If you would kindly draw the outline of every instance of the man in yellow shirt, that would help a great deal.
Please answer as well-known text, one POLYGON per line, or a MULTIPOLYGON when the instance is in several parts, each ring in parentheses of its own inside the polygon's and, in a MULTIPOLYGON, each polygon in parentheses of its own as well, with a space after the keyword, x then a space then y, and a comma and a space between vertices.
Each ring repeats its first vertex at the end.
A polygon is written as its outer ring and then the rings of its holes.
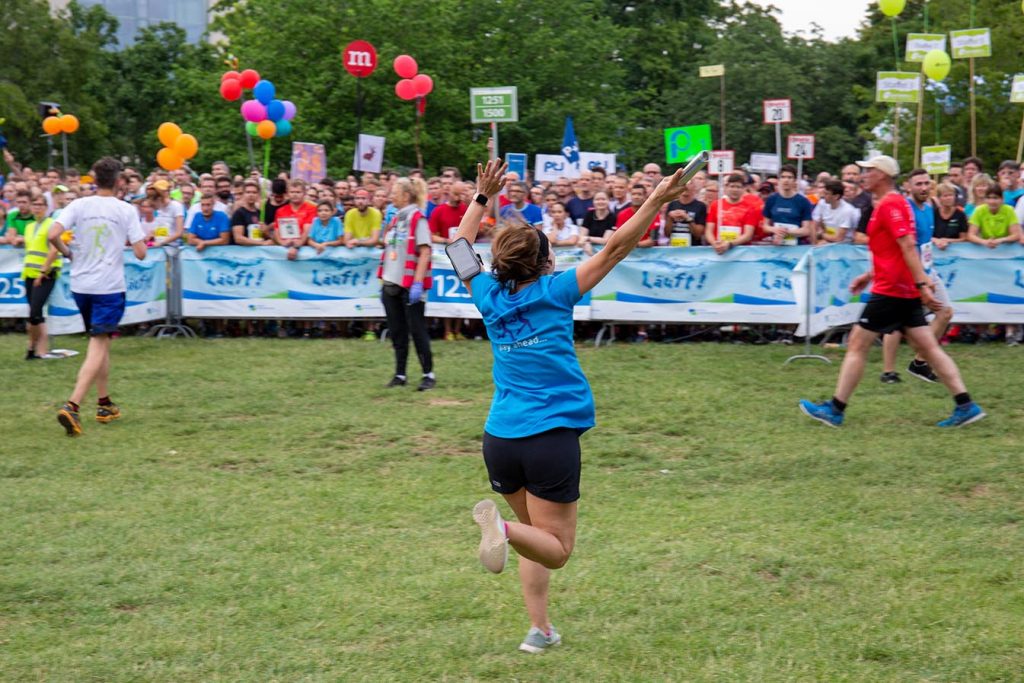
POLYGON ((347 211, 344 218, 344 238, 347 248, 353 248, 357 246, 376 246, 379 240, 382 224, 382 215, 378 209, 370 205, 370 193, 364 189, 360 189, 355 192, 354 200, 355 206, 347 211))

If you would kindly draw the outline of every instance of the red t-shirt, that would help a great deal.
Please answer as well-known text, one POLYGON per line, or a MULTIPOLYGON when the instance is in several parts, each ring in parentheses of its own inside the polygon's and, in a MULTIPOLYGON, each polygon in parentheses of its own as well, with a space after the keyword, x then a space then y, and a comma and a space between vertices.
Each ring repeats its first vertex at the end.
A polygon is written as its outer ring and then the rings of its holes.
POLYGON ((916 234, 914 218, 909 204, 903 196, 897 192, 890 192, 876 206, 867 225, 868 245, 872 254, 874 278, 871 288, 872 293, 896 298, 915 299, 920 297, 912 274, 905 261, 902 250, 897 242, 898 237, 916 234))
MULTIPOLYGON (((636 213, 636 210, 632 204, 620 210, 616 215, 615 228, 616 230, 622 227, 628 219, 636 213)), ((642 239, 653 239, 661 226, 661 214, 658 212, 655 216, 642 239)))
POLYGON ((450 228, 457 227, 468 208, 466 204, 460 202, 458 206, 454 208, 447 203, 436 206, 432 212, 428 222, 432 234, 448 239, 450 228))
POLYGON ((745 225, 751 225, 755 227, 754 239, 757 240, 762 218, 763 202, 753 194, 745 193, 738 202, 732 203, 726 197, 714 202, 709 206, 706 220, 708 224, 715 223, 714 228, 708 236, 711 241, 718 240, 719 228, 723 226, 739 228, 741 236, 745 225), (719 207, 721 208, 723 218, 721 223, 718 219, 719 207))
POLYGON ((317 209, 316 205, 308 201, 304 201, 296 211, 290 202, 278 208, 275 215, 275 220, 273 224, 274 229, 278 228, 281 219, 288 219, 292 218, 296 219, 303 235, 307 235, 309 227, 317 217, 317 209))

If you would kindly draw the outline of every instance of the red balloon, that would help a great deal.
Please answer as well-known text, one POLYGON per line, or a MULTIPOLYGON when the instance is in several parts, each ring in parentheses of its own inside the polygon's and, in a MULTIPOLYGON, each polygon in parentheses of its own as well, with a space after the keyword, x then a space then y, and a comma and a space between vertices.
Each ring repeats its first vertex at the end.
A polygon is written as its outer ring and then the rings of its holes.
POLYGON ((415 89, 416 94, 419 96, 427 96, 433 89, 433 83, 432 79, 429 75, 420 73, 412 79, 415 89))
POLYGON ((395 71, 398 76, 404 79, 411 79, 417 74, 418 68, 416 61, 410 55, 400 55, 393 61, 393 66, 395 71))
POLYGON ((223 98, 229 101, 233 101, 239 99, 242 94, 242 86, 238 79, 229 79, 222 82, 220 88, 220 93, 223 98))
POLYGON ((232 70, 230 70, 222 74, 222 82, 229 79, 235 79, 237 80, 240 76, 239 72, 232 70))
POLYGON ((403 79, 396 83, 395 90, 396 94, 400 99, 407 100, 412 100, 417 96, 415 84, 411 79, 403 79))
POLYGON ((258 72, 252 69, 247 69, 242 71, 239 78, 242 88, 247 89, 253 88, 260 79, 260 76, 258 72))

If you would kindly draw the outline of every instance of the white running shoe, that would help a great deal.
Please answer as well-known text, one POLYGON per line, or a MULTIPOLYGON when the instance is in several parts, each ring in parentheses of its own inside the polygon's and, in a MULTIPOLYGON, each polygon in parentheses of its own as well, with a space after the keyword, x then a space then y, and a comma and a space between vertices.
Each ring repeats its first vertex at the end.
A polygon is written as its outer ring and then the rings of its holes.
POLYGON ((479 546, 479 558, 482 565, 493 573, 501 573, 507 563, 508 555, 508 543, 505 533, 505 526, 497 506, 491 499, 484 499, 476 504, 473 510, 474 521, 481 527, 481 540, 479 546))
POLYGON ((528 652, 532 654, 538 654, 561 643, 561 637, 552 625, 550 633, 546 633, 542 630, 536 627, 531 627, 526 637, 519 647, 520 651, 528 652))

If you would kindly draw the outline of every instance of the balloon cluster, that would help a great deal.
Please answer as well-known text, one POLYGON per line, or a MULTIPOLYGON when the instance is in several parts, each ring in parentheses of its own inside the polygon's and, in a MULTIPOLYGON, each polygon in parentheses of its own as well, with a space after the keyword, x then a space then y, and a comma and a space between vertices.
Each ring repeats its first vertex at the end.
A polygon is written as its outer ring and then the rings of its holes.
POLYGON ((261 78, 258 72, 252 69, 247 69, 240 72, 232 70, 222 74, 220 93, 228 102, 240 99, 244 90, 252 89, 253 98, 242 103, 240 111, 246 123, 246 130, 249 135, 267 140, 274 137, 285 137, 292 133, 292 120, 298 111, 292 101, 276 99, 275 87, 272 82, 261 78))
POLYGON ((76 116, 69 114, 58 114, 49 116, 43 119, 42 126, 45 133, 49 135, 57 135, 62 133, 69 134, 75 133, 79 128, 80 122, 76 116))
POLYGON ((160 167, 169 171, 176 170, 182 167, 186 160, 193 158, 198 153, 198 141, 193 135, 182 132, 181 128, 176 124, 171 122, 164 122, 158 127, 157 136, 163 147, 157 152, 156 159, 160 167))
POLYGON ((401 79, 395 86, 396 95, 402 100, 411 100, 418 97, 426 97, 433 89, 433 80, 428 74, 418 74, 418 66, 414 58, 408 55, 400 55, 393 61, 393 66, 396 73, 401 79))

